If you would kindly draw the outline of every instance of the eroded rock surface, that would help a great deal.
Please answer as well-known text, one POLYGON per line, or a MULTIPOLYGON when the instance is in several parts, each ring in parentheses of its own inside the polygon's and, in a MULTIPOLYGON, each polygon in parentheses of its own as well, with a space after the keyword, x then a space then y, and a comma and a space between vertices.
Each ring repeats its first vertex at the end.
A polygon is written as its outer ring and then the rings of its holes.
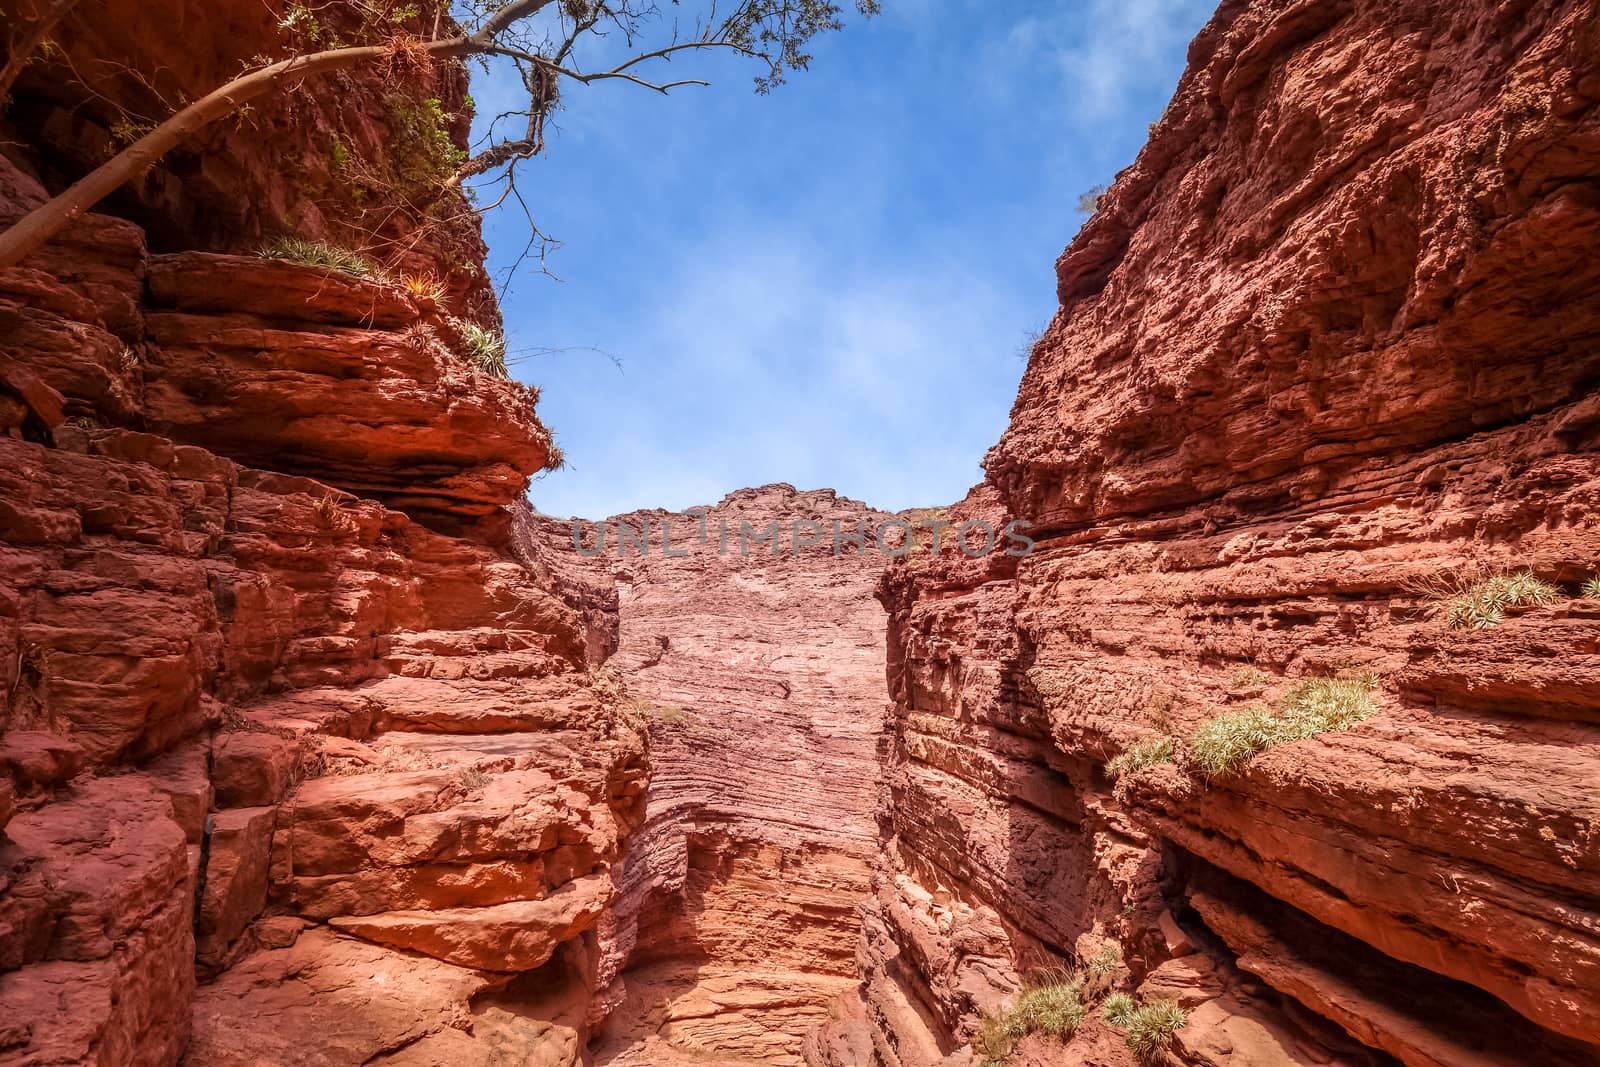
MULTIPOLYGON (((1600 880, 1593 833, 1600 813, 1600 602, 1579 595, 1600 564, 1599 270, 1591 253, 1600 233, 1600 21, 1587 3, 1225 3, 1191 49, 1191 66, 1151 141, 1057 264, 1062 308, 1032 357, 1007 434, 987 458, 987 479, 952 515, 1036 523, 1039 550, 1019 563, 945 558, 885 577, 894 714, 887 849, 863 935, 864 995, 814 1042, 814 1063, 959 1063, 981 1013, 1000 1010, 1035 967, 1118 945, 1130 991, 1189 1009, 1170 1051, 1185 1063, 1579 1064, 1600 1059, 1600 880), (1279 745, 1209 783, 1192 769, 1195 730, 1221 713, 1281 700, 1302 678, 1376 676, 1375 715, 1347 730, 1279 745), (1509 612, 1497 627, 1454 630, 1430 586, 1495 570, 1529 571, 1558 589, 1551 604, 1509 612), (1173 738, 1177 758, 1112 781, 1104 765, 1139 742, 1173 738)), ((1095 1020, 1046 1062, 1132 1063, 1130 1053, 1095 1020)))
MULTIPOLYGON (((5 433, 0 435, 0 817, 0 1062, 26 1064, 485 1062, 575 1063, 587 1041, 599 958, 594 928, 617 892, 612 871, 642 816, 647 770, 643 724, 598 663, 615 639, 614 593, 557 570, 511 508, 548 447, 529 389, 475 372, 427 325, 446 323, 397 287, 292 264, 193 252, 151 257, 137 226, 93 215, 42 256, 0 276, 5 433)), ((13 171, 11 214, 43 193, 13 171)))
MULTIPOLYGON (((611 521, 604 551, 586 563, 611 575, 619 589, 621 626, 616 664, 650 726, 652 779, 645 822, 619 875, 622 896, 601 925, 609 1019, 596 1049, 600 1063, 658 1065, 720 1056, 770 1064, 798 1063, 806 1035, 826 1018, 831 1002, 855 985, 856 934, 877 841, 878 749, 883 723, 884 613, 872 594, 884 557, 875 549, 874 530, 892 517, 827 491, 798 492, 787 485, 737 491, 713 507, 695 510, 704 523, 663 512, 637 512, 611 521), (618 544, 615 522, 649 538, 649 552, 618 544), (778 523, 777 549, 757 539, 778 523), (663 524, 670 522, 670 556, 663 550, 663 524), (858 529, 866 533, 865 551, 849 538, 858 529), (835 522, 842 542, 834 552, 835 522)), ((546 534, 576 560, 569 524, 550 521, 546 534)), ((594 524, 582 523, 583 544, 594 549, 594 524)))
MULTIPOLYGON (((795 1064, 889 1067, 974 1064, 970 1036, 1044 967, 1109 957, 1106 984, 1186 1009, 1168 1058, 1188 1065, 1578 1065, 1600 1060, 1600 601, 1579 594, 1600 568, 1600 16, 1580 1, 1228 0, 1191 49, 1191 67, 1149 144, 1057 264, 1061 309, 1035 353, 986 479, 948 518, 1035 524, 1031 558, 920 553, 880 578, 881 557, 808 551, 725 556, 681 526, 673 555, 586 560, 518 500, 549 448, 529 391, 472 371, 444 308, 391 285, 243 255, 277 217, 313 235, 340 232, 342 196, 308 187, 333 136, 370 149, 384 140, 388 87, 359 79, 268 139, 220 127, 0 281, 0 1064, 795 1064), (1209 780, 1195 771, 1197 730, 1221 714, 1281 702, 1305 678, 1370 679, 1373 714, 1350 728, 1280 744, 1209 780), (1438 588, 1483 573, 1526 570, 1556 592, 1481 629, 1451 628, 1438 588), (1107 761, 1165 737, 1175 757, 1112 779, 1107 761)), ((0 223, 104 151, 114 115, 141 91, 120 79, 89 101, 40 65, 18 84, 0 170, 0 223)), ((284 27, 260 4, 197 8, 187 37, 228 39, 213 55, 167 32, 162 7, 81 5, 62 63, 131 55, 156 60, 162 92, 189 93, 284 27)), ((888 518, 830 494, 769 485, 707 508, 706 522, 867 522, 888 518)), ((1069 1044, 1027 1036, 1009 1063, 1132 1066, 1122 1032, 1092 1012, 1069 1044)), ((465 247, 474 269, 449 273, 450 306, 489 320, 473 235, 417 235, 407 221, 378 237, 411 248, 408 270, 465 247)))

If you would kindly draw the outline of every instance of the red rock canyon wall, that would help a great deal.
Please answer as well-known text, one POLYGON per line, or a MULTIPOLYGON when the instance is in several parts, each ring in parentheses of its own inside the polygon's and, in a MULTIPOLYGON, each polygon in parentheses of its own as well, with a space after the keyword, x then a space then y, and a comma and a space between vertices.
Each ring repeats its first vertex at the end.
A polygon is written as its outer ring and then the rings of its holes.
MULTIPOLYGON (((73 227, 43 253, 0 275, 0 1064, 575 1063, 585 1056, 600 960, 595 928, 617 891, 612 872, 641 817, 648 772, 643 725, 598 663, 615 644, 615 594, 549 558, 532 533, 522 491, 550 450, 530 388, 475 372, 441 303, 484 317, 467 278, 442 302, 328 270, 203 249, 250 248, 265 219, 294 217, 311 236, 332 231, 301 163, 338 114, 383 144, 385 101, 440 89, 355 77, 294 92, 251 133, 226 127, 73 227), (204 190, 239 200, 222 215, 204 190)), ((51 61, 114 70, 131 61, 176 91, 274 43, 281 13, 263 5, 80 5, 51 61)), ((19 82, 0 164, 0 224, 15 218, 57 188, 129 83, 107 75, 91 104, 51 81, 48 66, 19 82)), ((444 275, 448 241, 427 239, 415 255, 444 275)))
MULTIPOLYGON (((863 997, 820 1041, 815 1062, 925 1064, 956 1054, 983 1012, 1001 1010, 1035 966, 1118 948, 1125 989, 1189 1009, 1170 1051, 1186 1064, 1571 1064, 1600 1062, 1600 787, 1600 601, 1579 596, 1600 555, 1600 13, 1588 2, 1226 2, 1192 46, 1189 69, 1149 143, 1058 262, 1061 309, 1033 354, 1007 431, 956 515, 1034 521, 1040 548, 1020 564, 946 557, 885 576, 894 713, 887 845, 863 932, 863 997), (1349 729, 1268 748, 1240 771, 1208 781, 1193 770, 1196 729, 1224 712, 1281 700, 1303 678, 1376 676, 1376 714, 1349 729), (1527 570, 1558 587, 1552 603, 1509 613, 1498 627, 1453 629, 1430 585, 1494 569, 1527 570), (1136 745, 1171 737, 1177 758, 1113 780, 1104 764, 1136 745)), ((1132 1063, 1120 1039, 1092 1016, 1065 1051, 1026 1041, 1013 1062, 1132 1063)))
MULTIPOLYGON (((604 552, 588 562, 617 581, 622 637, 614 662, 649 725, 653 774, 645 822, 618 877, 622 895, 601 926, 611 1017, 597 1050, 599 1063, 654 1065, 711 1062, 798 1064, 806 1035, 826 1018, 831 1003, 855 986, 858 907, 866 899, 878 838, 879 747, 884 717, 884 611, 873 595, 884 557, 873 548, 873 530, 893 517, 827 491, 798 492, 787 485, 739 491, 692 517, 645 511, 612 519, 604 552), (615 522, 649 536, 649 552, 618 546, 615 522), (753 539, 775 522, 779 529, 777 551, 753 539), (799 539, 823 541, 795 552, 795 524, 808 522, 799 539), (865 553, 847 537, 867 530, 865 553), (669 557, 661 535, 666 522, 672 533, 669 557)), ((552 522, 550 537, 574 557, 569 524, 552 522)), ((594 524, 580 524, 588 549, 594 549, 594 524)))
MULTIPOLYGON (((361 76, 302 91, 174 156, 0 283, 0 1064, 785 1064, 891 1067, 976 1064, 968 1039, 1046 966, 1112 954, 1111 985, 1188 1011, 1167 1056, 1186 1065, 1600 1063, 1600 601, 1579 595, 1600 561, 1600 13, 1579 0, 1227 0, 1191 48, 1190 67, 1152 138, 1057 264, 1061 308, 1030 360, 1008 430, 953 518, 1035 523, 1032 557, 919 552, 884 572, 878 555, 720 553, 675 522, 677 555, 574 553, 567 525, 529 514, 521 494, 551 448, 530 389, 473 371, 449 313, 493 322, 477 236, 418 209, 371 216, 333 164, 348 150, 396 181, 385 146, 416 101, 464 110, 462 71, 414 84, 361 76), (1221 715, 1280 705, 1316 677, 1374 686, 1364 722, 1267 748, 1230 773, 1199 775, 1197 734, 1221 715), (439 303, 389 284, 238 254, 278 232, 363 240, 449 282, 439 303), (1452 628, 1438 589, 1495 570, 1532 572, 1556 593, 1483 629, 1452 628), (1106 763, 1166 738, 1172 757, 1112 778, 1106 763)), ((102 155, 123 121, 296 33, 280 5, 115 3, 78 10, 3 117, 0 224, 102 155), (66 75, 93 64, 112 72, 89 94, 66 75)), ((888 519, 835 494, 771 486, 734 493, 705 514, 717 524, 888 519)), ((1122 1034, 1092 1012, 1068 1044, 1029 1036, 1008 1062, 1132 1065, 1122 1034)))

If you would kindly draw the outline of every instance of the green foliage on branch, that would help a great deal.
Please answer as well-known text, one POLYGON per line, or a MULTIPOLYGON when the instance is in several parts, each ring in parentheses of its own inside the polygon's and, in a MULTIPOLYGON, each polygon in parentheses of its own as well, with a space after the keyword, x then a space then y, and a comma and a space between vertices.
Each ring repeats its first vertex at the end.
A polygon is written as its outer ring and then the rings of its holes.
MULTIPOLYGON (((768 65, 768 73, 755 77, 756 91, 764 95, 785 81, 785 71, 805 71, 812 57, 805 49, 817 35, 843 29, 842 5, 824 0, 748 0, 731 15, 723 30, 724 40, 748 53, 760 56, 768 65)), ((870 17, 880 13, 881 5, 877 0, 856 0, 855 7, 860 16, 870 17)))

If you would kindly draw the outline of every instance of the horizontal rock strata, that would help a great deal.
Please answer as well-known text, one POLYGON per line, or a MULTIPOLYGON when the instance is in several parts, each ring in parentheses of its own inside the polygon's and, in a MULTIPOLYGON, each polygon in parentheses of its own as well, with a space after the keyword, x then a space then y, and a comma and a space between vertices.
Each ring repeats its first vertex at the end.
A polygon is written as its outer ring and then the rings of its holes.
MULTIPOLYGON (((646 820, 618 877, 622 895, 601 926, 610 1017, 596 1049, 600 1063, 660 1065, 720 1056, 771 1064, 799 1063, 806 1034, 824 1021, 835 999, 854 988, 858 908, 870 891, 883 707, 883 610, 871 595, 884 559, 873 546, 873 528, 892 517, 826 491, 798 492, 787 485, 739 491, 690 517, 642 511, 609 522, 605 550, 586 562, 614 578, 620 594, 620 648, 614 660, 649 726, 653 771, 646 820), (650 540, 648 553, 618 541, 617 523, 650 540), (803 523, 799 540, 822 542, 795 550, 795 523, 803 523), (777 522, 776 542, 752 542, 777 522), (858 529, 866 531, 866 551, 848 537, 858 529), (663 550, 663 524, 670 524, 671 557, 663 550), (832 530, 837 521, 844 541, 835 555, 832 530)), ((577 561, 570 524, 546 522, 546 535, 577 561)), ((595 524, 579 524, 582 545, 595 549, 595 524)))
MULTIPOLYGON (((0 275, 0 418, 0 945, 0 1062, 26 1064, 483 1062, 492 1054, 548 1065, 578 1062, 588 1037, 599 956, 595 928, 616 892, 613 870, 642 814, 648 767, 642 722, 598 663, 615 641, 614 592, 558 571, 510 508, 548 448, 529 389, 477 373, 450 350, 441 319, 396 287, 284 262, 198 253, 149 256, 136 226, 92 215, 38 259, 0 275)), ((13 172, 24 199, 43 195, 13 172)))
MULTIPOLYGON (((813 1063, 926 1064, 957 1055, 985 1012, 1000 1012, 1042 963, 1079 961, 1114 943, 1136 996, 1177 998, 1190 1011, 1170 1050, 1185 1063, 1586 1063, 1600 1056, 1600 888, 1594 846, 1600 764, 1600 603, 1581 594, 1600 566, 1599 275, 1589 250, 1600 235, 1600 89, 1595 14, 1583 4, 1226 3, 1192 46, 1190 70, 1137 162, 1123 173, 1057 265, 1062 308, 1031 358, 1009 429, 987 460, 987 479, 952 515, 1034 522, 1039 550, 1013 567, 946 556, 886 577, 894 713, 887 851, 863 937, 864 997, 813 1043, 813 1063), (1309 678, 1374 679, 1372 716, 1344 730, 1277 745, 1212 780, 1195 770, 1197 730, 1223 713, 1283 704, 1309 678), (1527 571, 1554 591, 1481 630, 1449 625, 1449 595, 1488 575, 1527 571), (1112 779, 1109 760, 1166 737, 1176 758, 1112 779)), ((1020 1046, 1016 1055, 1131 1064, 1120 1036, 1091 1020, 1066 1052, 1020 1046)))

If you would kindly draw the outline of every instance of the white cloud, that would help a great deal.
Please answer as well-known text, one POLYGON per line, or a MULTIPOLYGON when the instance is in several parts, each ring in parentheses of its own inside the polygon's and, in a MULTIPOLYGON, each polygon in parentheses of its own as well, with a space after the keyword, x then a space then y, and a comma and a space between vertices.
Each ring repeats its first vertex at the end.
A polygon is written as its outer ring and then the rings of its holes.
MULTIPOLYGON (((536 481, 530 496, 546 512, 597 517, 643 507, 685 508, 744 486, 774 481, 839 491, 888 509, 951 502, 982 477, 977 463, 1003 430, 1023 363, 1014 357, 1020 336, 1054 311, 1052 260, 1072 234, 1076 196, 1130 158, 1176 79, 1176 64, 1207 0, 1096 0, 987 4, 974 0, 896 0, 868 30, 852 29, 820 45, 815 69, 767 99, 752 96, 746 69, 726 68, 713 88, 666 99, 628 87, 571 88, 550 156, 531 167, 523 187, 542 226, 569 242, 552 264, 566 286, 526 276, 504 307, 513 347, 595 345, 625 360, 624 371, 579 350, 518 366, 518 375, 545 387, 540 416, 557 431, 573 468, 536 481)), ((490 223, 489 238, 502 266, 526 235, 510 215, 490 223)), ((515 85, 479 78, 473 88, 484 111, 514 97, 515 85)))
POLYGON ((979 47, 980 87, 987 92, 1084 126, 1124 117, 1131 95, 1150 90, 1150 71, 1162 67, 1174 48, 1181 48, 1192 34, 1196 0, 1090 0, 1086 3, 1054 5, 1047 10, 1020 15, 997 32, 986 33, 979 47), (1041 97, 1034 73, 1041 68, 1051 72, 1056 91, 1053 98, 1041 97))
POLYGON ((1028 315, 1013 298, 950 265, 878 259, 841 265, 825 248, 782 227, 757 235, 744 228, 709 238, 684 255, 697 268, 677 277, 661 302, 633 309, 625 326, 608 344, 630 352, 626 374, 605 386, 623 409, 649 412, 652 392, 672 396, 671 407, 626 430, 562 442, 578 470, 549 477, 533 494, 546 510, 599 513, 651 506, 681 507, 706 502, 743 485, 782 480, 808 488, 829 486, 881 506, 902 507, 954 499, 981 476, 974 463, 1001 430, 1020 363, 1009 361, 1006 349, 1028 315), (634 468, 661 466, 664 459, 674 472, 670 480, 632 477, 634 468), (596 470, 606 472, 603 490, 591 485, 596 470), (961 473, 951 480, 953 454, 961 473))

